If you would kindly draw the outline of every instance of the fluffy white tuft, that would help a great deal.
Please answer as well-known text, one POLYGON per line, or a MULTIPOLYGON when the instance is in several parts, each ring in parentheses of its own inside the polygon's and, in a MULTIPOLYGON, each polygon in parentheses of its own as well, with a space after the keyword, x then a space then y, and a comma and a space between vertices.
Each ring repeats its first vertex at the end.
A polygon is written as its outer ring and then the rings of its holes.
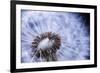
MULTIPOLYGON (((56 54, 59 61, 70 60, 85 60, 89 58, 86 58, 90 56, 89 52, 90 50, 89 44, 90 38, 90 37, 88 33, 89 33, 86 26, 85 25, 86 20, 84 19, 83 18, 79 13, 58 12, 54 12, 38 11, 24 10, 21 12, 22 14, 21 20, 22 24, 22 29, 21 27, 22 31, 21 33, 22 37, 22 42, 21 40, 22 46, 22 62, 31 62, 32 57, 31 56, 30 54, 32 53, 32 49, 31 44, 34 38, 40 34, 46 32, 51 32, 59 34, 59 35, 61 38, 61 44, 60 48, 57 52, 56 54)), ((38 62, 38 59, 34 57, 34 61, 37 62, 38 62)), ((44 47, 46 47, 45 44, 44 47)), ((41 43, 40 46, 41 48, 41 43)), ((42 44, 44 44, 43 42, 42 44)))

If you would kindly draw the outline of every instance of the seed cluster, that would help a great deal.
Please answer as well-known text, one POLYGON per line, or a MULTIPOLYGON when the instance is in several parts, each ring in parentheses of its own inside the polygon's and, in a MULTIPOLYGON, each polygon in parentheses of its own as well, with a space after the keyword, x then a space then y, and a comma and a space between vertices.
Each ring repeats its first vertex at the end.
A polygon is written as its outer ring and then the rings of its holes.
POLYGON ((60 36, 58 34, 50 32, 46 32, 44 33, 43 33, 38 36, 35 36, 37 37, 33 40, 32 45, 32 47, 37 49, 36 57, 37 55, 38 59, 41 55, 43 59, 44 57, 46 60, 47 61, 52 60, 53 61, 57 60, 55 55, 58 48, 59 50, 61 43, 61 41, 60 36), (52 46, 47 48, 48 49, 39 48, 39 49, 38 51, 38 46, 41 41, 45 39, 46 38, 48 38, 50 40, 54 40, 54 42, 52 46), (40 52, 41 50, 41 54, 40 52))

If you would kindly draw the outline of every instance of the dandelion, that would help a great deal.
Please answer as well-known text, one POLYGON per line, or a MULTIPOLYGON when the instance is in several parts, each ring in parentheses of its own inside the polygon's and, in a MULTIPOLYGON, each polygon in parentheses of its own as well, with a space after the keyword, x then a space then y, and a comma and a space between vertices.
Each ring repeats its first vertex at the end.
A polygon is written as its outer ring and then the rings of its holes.
POLYGON ((22 63, 36 62, 42 62, 55 61, 59 61, 76 60, 86 60, 90 59, 90 52, 89 54, 90 48, 90 33, 89 29, 90 25, 89 20, 89 14, 87 13, 80 13, 62 12, 56 12, 50 11, 52 12, 46 11, 38 11, 26 10, 22 10, 21 13, 21 44, 22 42, 21 49, 22 49, 21 54, 22 54, 21 59, 22 63))

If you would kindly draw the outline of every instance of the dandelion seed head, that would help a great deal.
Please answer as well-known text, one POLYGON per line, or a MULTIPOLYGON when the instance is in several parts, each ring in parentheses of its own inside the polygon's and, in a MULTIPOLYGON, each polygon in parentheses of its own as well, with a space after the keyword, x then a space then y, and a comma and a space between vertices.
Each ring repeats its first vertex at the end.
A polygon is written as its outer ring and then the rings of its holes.
POLYGON ((22 58, 24 61, 22 62, 28 62, 32 61, 33 62, 50 61, 59 61, 76 60, 85 60, 89 59, 90 55, 90 40, 89 27, 89 23, 86 22, 90 19, 85 18, 90 16, 88 15, 90 14, 80 13, 62 12, 57 12, 41 11, 23 10, 22 13, 21 21, 22 23, 22 34, 21 32, 22 37, 21 41, 22 45, 22 50, 25 50, 23 51, 22 52, 22 58), (25 52, 27 52, 27 54, 23 53, 25 52), (85 16, 81 15, 84 14, 85 16), (54 46, 55 44, 56 46, 56 47, 54 46), (37 50, 38 48, 38 52, 37 50), (28 51, 29 50, 31 51, 28 51), (43 59, 40 59, 41 58, 43 59))

